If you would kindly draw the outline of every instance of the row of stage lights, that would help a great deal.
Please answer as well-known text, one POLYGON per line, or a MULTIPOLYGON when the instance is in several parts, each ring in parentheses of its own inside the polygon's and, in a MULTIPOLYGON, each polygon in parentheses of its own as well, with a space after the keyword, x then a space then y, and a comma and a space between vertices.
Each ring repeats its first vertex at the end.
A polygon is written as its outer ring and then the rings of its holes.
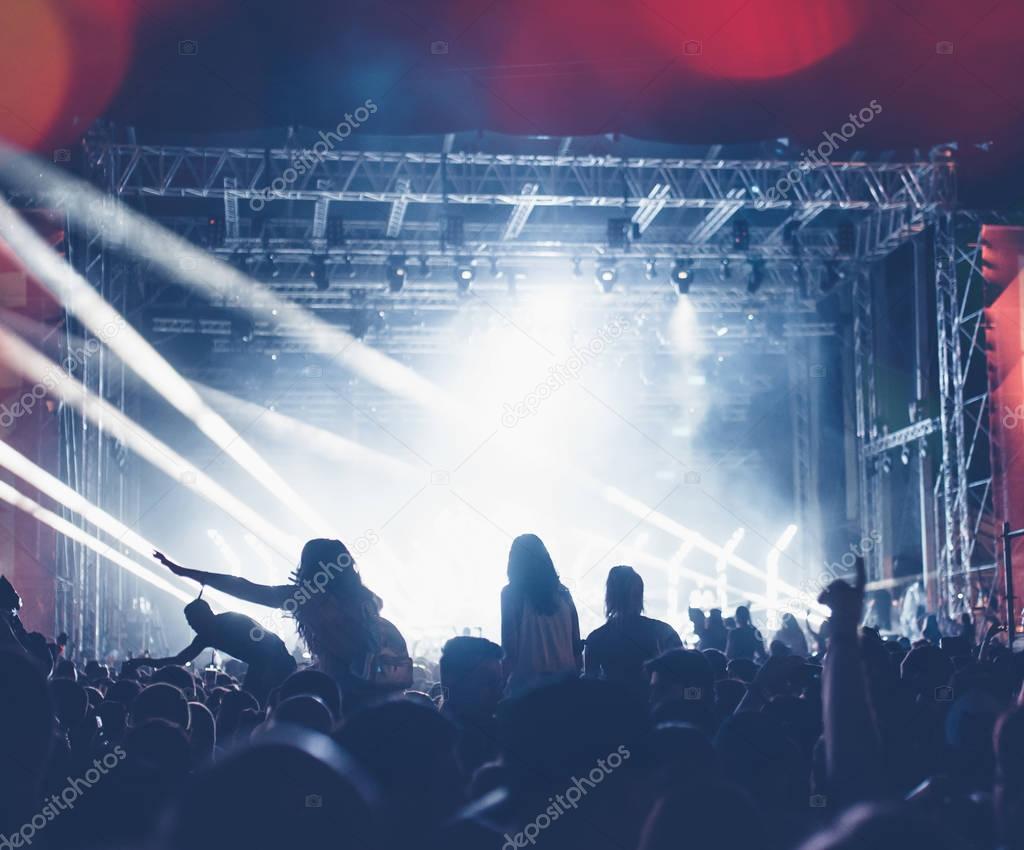
MULTIPOLYGON (((328 252, 313 253, 308 277, 318 291, 329 291, 332 276, 356 278, 354 255, 346 253, 328 269, 328 252)), ((251 255, 237 250, 231 257, 231 263, 244 272, 271 279, 279 279, 280 271, 276 257, 265 243, 262 255, 251 255)), ((389 291, 396 294, 402 291, 410 271, 410 263, 405 255, 394 254, 387 257, 384 266, 384 275, 389 291)), ((799 258, 802 249, 799 222, 789 222, 783 227, 782 240, 797 259, 792 268, 801 290, 806 290, 806 272, 799 258)), ((680 295, 688 295, 698 268, 684 256, 672 260, 668 280, 680 295)), ((595 282, 604 294, 611 293, 620 278, 616 258, 598 256, 594 266, 595 282)), ((471 258, 456 256, 450 272, 458 292, 463 295, 469 292, 477 275, 476 266, 471 258)), ((608 245, 610 249, 629 250, 631 241, 640 237, 625 219, 611 219, 608 224, 608 245)), ((836 256, 853 256, 856 251, 856 231, 849 222, 842 222, 835 231, 836 256)), ((748 223, 743 219, 735 219, 731 226, 731 246, 734 253, 748 253, 751 247, 751 236, 748 223)), ((756 257, 748 259, 747 291, 754 295, 765 281, 765 260, 756 257)), ((822 294, 830 291, 845 277, 838 260, 825 261, 821 287, 822 294)), ((523 272, 501 269, 497 256, 488 258, 492 279, 505 278, 509 291, 514 293, 517 279, 523 276, 523 272)), ((643 260, 645 277, 652 282, 658 278, 657 259, 649 257, 643 260)), ((328 245, 344 242, 342 222, 332 223, 328 245)), ((419 256, 418 261, 420 279, 430 278, 432 273, 427 256, 419 256)), ((720 259, 720 275, 724 280, 732 277, 732 262, 727 256, 720 259)), ((578 256, 571 259, 573 275, 582 277, 582 259, 578 256)), ((219 235, 219 221, 211 217, 212 240, 219 235)), ((459 234, 457 238, 449 235, 450 244, 462 245, 461 228, 454 228, 459 234)))
MULTIPOLYGON (((280 270, 273 252, 269 252, 253 262, 245 255, 235 254, 231 263, 247 274, 250 270, 255 276, 276 279, 280 278, 280 270)), ((384 262, 384 278, 390 293, 397 294, 402 291, 413 267, 405 256, 391 255, 384 262)), ((698 268, 686 258, 677 258, 672 261, 667 280, 680 295, 687 295, 698 274, 698 268)), ((603 293, 611 294, 619 280, 619 266, 615 258, 598 258, 594 265, 594 281, 603 293)), ((469 292, 477 276, 477 267, 469 258, 457 258, 451 268, 452 279, 459 293, 464 295, 469 292)), ((328 269, 328 256, 324 254, 313 254, 308 276, 318 291, 328 291, 331 285, 332 274, 328 269)), ((748 293, 755 294, 765 281, 765 262, 759 259, 749 260, 747 287, 748 293)), ((505 278, 510 293, 515 291, 516 281, 524 276, 524 272, 501 269, 497 258, 490 258, 490 276, 495 279, 505 278)), ((346 253, 340 262, 332 264, 336 270, 332 275, 356 278, 356 271, 352 255, 346 253)), ((644 260, 644 277, 653 282, 659 278, 658 261, 653 257, 644 260)), ((417 277, 428 280, 434 274, 425 256, 417 260, 417 277)), ((727 257, 719 262, 721 278, 728 279, 732 277, 733 264, 727 257)), ((583 260, 574 256, 571 261, 572 274, 577 277, 583 277, 583 260)), ((827 262, 826 277, 839 274, 827 262)))

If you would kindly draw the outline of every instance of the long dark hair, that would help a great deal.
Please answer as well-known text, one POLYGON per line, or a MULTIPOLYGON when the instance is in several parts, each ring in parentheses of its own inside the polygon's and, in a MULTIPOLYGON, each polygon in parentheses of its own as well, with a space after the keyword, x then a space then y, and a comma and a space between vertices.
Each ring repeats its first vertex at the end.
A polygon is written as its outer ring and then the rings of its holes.
POLYGON ((550 555, 544 544, 539 537, 533 534, 523 534, 513 540, 509 552, 507 573, 510 591, 518 598, 529 602, 534 609, 543 614, 553 614, 557 609, 560 595, 564 591, 550 555))
POLYGON ((644 585, 642 577, 630 566, 619 565, 612 567, 609 571, 606 583, 605 608, 607 617, 633 615, 642 613, 644 605, 643 599, 644 593, 644 585))

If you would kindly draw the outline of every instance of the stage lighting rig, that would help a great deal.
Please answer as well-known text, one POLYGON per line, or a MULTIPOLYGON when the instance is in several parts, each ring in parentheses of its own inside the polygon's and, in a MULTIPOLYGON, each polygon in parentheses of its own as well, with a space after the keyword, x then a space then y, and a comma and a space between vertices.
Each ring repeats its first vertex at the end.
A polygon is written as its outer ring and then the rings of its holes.
POLYGON ((407 273, 406 264, 406 260, 404 256, 393 255, 387 258, 385 269, 386 279, 390 293, 400 293, 405 283, 407 273))
POLYGON ((694 271, 687 263, 684 259, 679 258, 675 260, 670 274, 670 278, 679 295, 684 295, 688 294, 694 278, 694 271))
POLYGON ((617 280, 618 273, 615 260, 599 260, 595 268, 595 280, 602 292, 606 294, 611 293, 617 280))
POLYGON ((458 259, 454 268, 454 277, 459 293, 464 294, 468 293, 475 277, 475 269, 469 261, 464 259, 458 259))

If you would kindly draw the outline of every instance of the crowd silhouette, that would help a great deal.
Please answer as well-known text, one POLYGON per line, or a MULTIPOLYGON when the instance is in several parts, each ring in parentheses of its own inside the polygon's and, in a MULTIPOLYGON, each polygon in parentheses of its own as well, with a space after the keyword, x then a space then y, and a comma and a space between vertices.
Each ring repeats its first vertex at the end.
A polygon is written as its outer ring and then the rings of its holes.
POLYGON ((540 537, 525 533, 512 542, 501 600, 501 645, 479 637, 452 637, 437 662, 411 658, 400 630, 382 616, 383 601, 363 584, 349 550, 339 540, 310 540, 290 584, 272 586, 185 567, 156 552, 167 569, 199 584, 200 597, 184 609, 196 639, 174 657, 130 659, 114 671, 95 660, 67 658, 66 642, 25 631, 13 606, 0 617, 0 849, 146 847, 162 850, 249 848, 568 848, 621 850, 960 848, 1024 848, 1024 668, 1000 624, 991 623, 979 643, 969 615, 956 634, 942 635, 936 617, 923 618, 918 640, 883 634, 865 623, 865 574, 860 561, 851 580, 833 580, 817 600, 831 613, 816 631, 789 612, 767 642, 744 605, 732 612, 689 610, 697 645, 687 649, 672 625, 644 616, 644 578, 629 565, 615 566, 606 576, 606 622, 582 640, 576 607, 540 537), (282 640, 240 613, 215 614, 201 597, 204 586, 293 615, 313 663, 298 670, 282 640), (209 647, 246 664, 244 676, 191 665, 209 647))

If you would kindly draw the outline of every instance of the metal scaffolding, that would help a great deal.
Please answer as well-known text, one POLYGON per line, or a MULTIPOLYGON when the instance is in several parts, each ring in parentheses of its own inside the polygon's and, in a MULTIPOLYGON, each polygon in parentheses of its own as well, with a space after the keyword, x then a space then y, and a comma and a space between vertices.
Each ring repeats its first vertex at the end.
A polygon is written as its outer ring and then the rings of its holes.
MULTIPOLYGON (((87 160, 98 167, 91 180, 246 272, 278 293, 329 318, 402 359, 436 351, 437 337, 424 317, 474 309, 444 276, 455 263, 470 260, 478 271, 474 292, 497 300, 515 279, 518 292, 544 286, 545 274, 527 275, 525 269, 550 268, 564 276, 582 263, 613 259, 630 280, 616 295, 622 309, 653 312, 673 292, 641 271, 684 258, 701 277, 688 296, 698 313, 735 322, 721 345, 750 344, 791 354, 795 510, 805 534, 804 564, 820 562, 818 441, 814 426, 820 399, 814 381, 816 338, 832 334, 836 325, 816 313, 817 299, 851 280, 859 519, 863 537, 883 531, 881 463, 886 453, 942 431, 940 572, 946 589, 959 585, 963 574, 989 568, 982 505, 991 505, 989 484, 970 477, 984 432, 984 400, 964 395, 965 371, 977 367, 979 317, 964 289, 977 284, 957 275, 978 258, 956 248, 953 213, 955 169, 950 159, 919 162, 813 162, 760 158, 691 158, 517 153, 512 139, 507 152, 389 150, 392 140, 361 139, 366 149, 165 146, 114 143, 108 133, 87 139, 87 160), (892 250, 934 233, 942 405, 940 417, 919 419, 896 433, 879 433, 876 391, 874 283, 892 250), (401 293, 389 291, 381 269, 394 256, 417 266, 401 293), (740 270, 763 266, 763 281, 754 287, 740 270), (319 262, 330 284, 313 286, 310 271, 319 262), (390 327, 379 338, 374 316, 386 310, 390 327), (620 219, 622 239, 612 240, 609 217, 620 219), (769 314, 783 318, 776 326, 761 317, 769 314), (489 262, 504 275, 486 275, 489 262)), ((158 283, 147 281, 148 332, 210 336, 213 354, 230 354, 239 348, 227 303, 204 314, 159 298, 158 283)), ((110 499, 100 489, 119 474, 108 438, 66 413, 67 477, 92 499, 110 499)), ((75 264, 110 301, 127 314, 126 264, 111 264, 102 235, 83 233, 75 264)), ((248 349, 284 354, 309 352, 305 328, 285 326, 269 317, 256 323, 248 349)), ((92 388, 125 404, 124 378, 105 359, 86 377, 92 388)), ((77 604, 96 597, 103 572, 75 549, 81 569, 72 576, 77 604)), ((91 635, 122 626, 81 610, 65 616, 91 635)), ((123 585, 105 590, 110 610, 130 603, 123 585)), ((884 579, 883 546, 871 553, 870 578, 884 579)), ((127 511, 122 481, 121 504, 105 504, 110 512, 127 511)), ((628 339, 638 357, 649 341, 628 339)))

